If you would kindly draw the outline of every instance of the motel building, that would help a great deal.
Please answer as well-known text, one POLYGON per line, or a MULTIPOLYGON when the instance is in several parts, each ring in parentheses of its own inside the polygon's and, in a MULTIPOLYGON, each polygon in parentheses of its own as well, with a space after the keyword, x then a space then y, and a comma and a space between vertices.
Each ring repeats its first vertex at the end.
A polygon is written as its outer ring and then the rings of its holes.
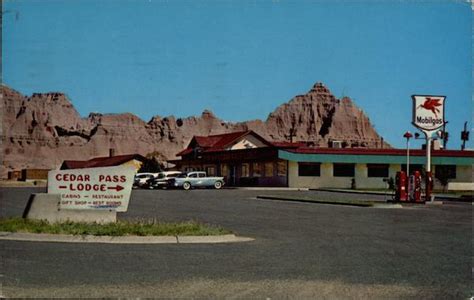
POLYGON ((138 171, 146 160, 146 158, 139 154, 134 154, 120 155, 116 156, 113 149, 109 149, 109 156, 102 157, 98 157, 88 160, 81 161, 75 160, 65 160, 60 167, 61 170, 72 169, 90 168, 109 167, 120 166, 133 167, 137 173, 138 171))
MULTIPOLYGON (((384 179, 391 178, 395 179, 397 171, 406 170, 406 149, 317 148, 307 147, 301 143, 269 142, 251 130, 226 134, 193 137, 187 148, 177 154, 181 159, 168 161, 176 165, 176 169, 186 172, 199 170, 206 171, 209 176, 223 176, 227 186, 255 186, 309 188, 350 188, 365 189, 383 189, 388 187, 384 179)), ((431 150, 432 170, 435 178, 437 171, 447 173, 449 178, 449 186, 460 189, 472 189, 472 182, 474 158, 472 151, 443 150, 431 150)), ((410 150, 410 172, 423 169, 426 161, 426 150, 410 150)), ((435 189, 443 189, 439 181, 435 179, 435 189)))

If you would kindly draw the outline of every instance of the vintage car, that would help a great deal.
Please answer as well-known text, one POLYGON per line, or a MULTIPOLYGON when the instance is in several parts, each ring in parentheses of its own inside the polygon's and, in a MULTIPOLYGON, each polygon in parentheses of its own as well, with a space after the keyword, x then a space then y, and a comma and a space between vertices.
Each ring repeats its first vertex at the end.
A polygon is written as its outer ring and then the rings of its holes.
POLYGON ((188 190, 192 188, 204 187, 211 187, 216 189, 220 189, 224 184, 224 177, 207 177, 206 173, 198 171, 194 172, 184 173, 180 175, 173 179, 169 180, 169 187, 176 188, 183 188, 184 190, 188 190))
POLYGON ((135 188, 139 187, 142 188, 147 188, 148 186, 149 181, 158 176, 158 173, 137 173, 134 178, 134 180, 133 187, 135 188))
POLYGON ((169 183, 169 180, 174 178, 182 174, 182 172, 178 171, 166 171, 158 173, 158 176, 150 180, 149 184, 149 188, 152 189, 160 189, 167 188, 169 183))

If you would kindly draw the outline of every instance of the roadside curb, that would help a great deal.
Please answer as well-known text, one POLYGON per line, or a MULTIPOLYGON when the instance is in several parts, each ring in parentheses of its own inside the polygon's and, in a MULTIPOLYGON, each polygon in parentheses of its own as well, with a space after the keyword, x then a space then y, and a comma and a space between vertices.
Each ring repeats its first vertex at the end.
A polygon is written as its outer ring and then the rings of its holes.
POLYGON ((370 206, 373 208, 380 208, 384 209, 397 208, 403 208, 403 206, 401 204, 397 203, 392 204, 388 203, 377 203, 370 206))
MULTIPOLYGON (((309 189, 312 191, 318 191, 329 192, 338 193, 357 194, 374 195, 389 196, 393 194, 389 193, 376 191, 354 190, 340 189, 327 189, 321 188, 323 189, 309 189)), ((460 196, 444 194, 440 194, 434 193, 435 199, 436 199, 448 201, 469 202, 473 202, 472 195, 464 195, 460 196)))
POLYGON ((95 243, 118 244, 188 244, 211 243, 225 243, 246 242, 253 241, 253 238, 235 236, 234 234, 215 236, 104 236, 82 235, 47 234, 42 233, 38 234, 34 233, 22 233, 18 232, 14 233, 8 232, 0 232, 0 240, 26 241, 35 242, 48 242, 71 243, 95 243))
POLYGON ((226 187, 223 189, 233 190, 231 189, 240 190, 246 190, 265 191, 308 191, 311 189, 307 188, 298 188, 278 187, 226 187))
POLYGON ((390 195, 390 193, 374 191, 355 190, 339 189, 326 189, 322 188, 324 189, 311 189, 309 190, 316 191, 330 192, 339 193, 358 194, 377 195, 390 195))
POLYGON ((319 204, 338 205, 345 206, 364 207, 382 209, 399 209, 408 207, 413 207, 418 205, 425 206, 440 206, 446 203, 438 200, 420 203, 406 202, 385 202, 379 201, 365 202, 361 201, 353 202, 335 201, 327 200, 318 200, 299 198, 292 198, 281 196, 276 196, 268 195, 260 196, 260 195, 255 198, 259 199, 279 201, 297 202, 319 204))
POLYGON ((310 203, 317 204, 339 205, 344 206, 364 207, 377 208, 403 208, 402 204, 394 204, 382 202, 378 203, 368 202, 351 202, 335 201, 321 200, 317 200, 298 198, 292 198, 277 196, 273 196, 258 196, 255 198, 259 199, 294 202, 310 203))
POLYGON ((0 181, 0 188, 43 188, 47 187, 47 183, 46 180, 37 180, 21 181, 17 181, 4 180, 0 181))

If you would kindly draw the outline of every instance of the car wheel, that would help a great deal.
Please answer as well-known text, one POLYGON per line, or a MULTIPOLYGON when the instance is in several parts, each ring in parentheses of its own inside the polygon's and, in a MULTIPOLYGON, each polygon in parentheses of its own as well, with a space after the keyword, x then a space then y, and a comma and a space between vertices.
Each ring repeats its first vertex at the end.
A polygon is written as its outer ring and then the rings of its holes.
POLYGON ((183 189, 185 190, 189 190, 191 188, 191 184, 188 182, 184 182, 183 185, 183 189))
POLYGON ((220 189, 222 186, 222 182, 218 181, 217 180, 214 184, 214 188, 216 189, 220 189))

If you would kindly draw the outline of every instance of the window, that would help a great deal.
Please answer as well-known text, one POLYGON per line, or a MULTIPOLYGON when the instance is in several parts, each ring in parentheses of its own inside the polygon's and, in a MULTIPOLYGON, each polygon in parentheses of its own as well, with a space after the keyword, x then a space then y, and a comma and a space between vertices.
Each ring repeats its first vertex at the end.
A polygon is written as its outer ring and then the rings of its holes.
POLYGON ((287 162, 285 161, 279 160, 277 163, 277 176, 287 176, 287 162))
POLYGON ((261 171, 260 164, 256 162, 254 163, 253 164, 253 176, 256 177, 260 177, 261 175, 261 171))
POLYGON ((197 178, 197 173, 192 173, 194 174, 191 174, 187 177, 192 178, 197 178))
POLYGON ((387 164, 367 164, 368 176, 369 177, 381 177, 385 178, 389 176, 389 165, 387 164))
MULTIPOLYGON (((420 164, 410 164, 410 172, 412 175, 414 171, 419 171, 421 175, 422 174, 424 173, 424 166, 420 164)), ((403 164, 401 170, 405 172, 407 171, 406 164, 403 164)))
POLYGON ((273 177, 273 172, 274 168, 273 167, 273 163, 271 162, 269 162, 264 164, 264 176, 267 177, 273 177))
POLYGON ((206 177, 206 174, 204 173, 198 173, 198 177, 202 178, 206 177))
POLYGON ((241 177, 249 177, 249 165, 248 163, 244 163, 242 164, 241 173, 241 177))
POLYGON ((436 165, 435 170, 435 177, 438 179, 445 177, 447 178, 445 179, 456 179, 456 166, 454 165, 436 165))
POLYGON ((298 165, 298 176, 320 176, 320 163, 303 162, 299 162, 298 165))
POLYGON ((215 176, 215 169, 212 165, 212 167, 208 166, 210 167, 206 167, 205 169, 208 176, 215 176))
POLYGON ((355 164, 341 163, 334 163, 333 166, 333 176, 336 177, 354 177, 355 173, 355 164))
POLYGON ((228 165, 226 164, 222 164, 221 167, 221 175, 219 176, 227 177, 228 175, 228 165))

